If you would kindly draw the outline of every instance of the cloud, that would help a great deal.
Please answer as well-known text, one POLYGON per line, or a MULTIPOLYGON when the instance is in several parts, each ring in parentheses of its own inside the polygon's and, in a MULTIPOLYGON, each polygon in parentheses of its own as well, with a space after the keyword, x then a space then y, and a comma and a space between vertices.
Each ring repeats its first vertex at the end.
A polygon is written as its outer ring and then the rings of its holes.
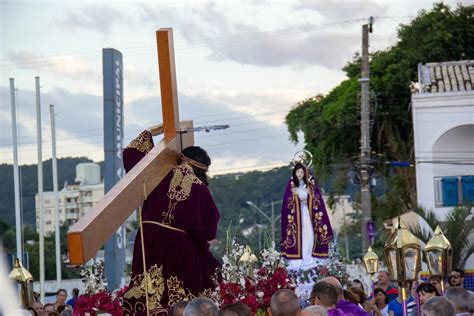
POLYGON ((388 3, 380 3, 368 0, 363 1, 351 0, 320 1, 310 0, 299 0, 299 3, 295 5, 296 9, 316 11, 316 12, 325 18, 330 21, 337 21, 350 20, 369 17, 370 16, 380 16, 386 14, 389 8, 388 3))
POLYGON ((84 7, 77 11, 71 12, 64 17, 55 21, 55 24, 63 27, 67 27, 76 30, 83 30, 81 29, 91 30, 107 36, 111 33, 113 26, 129 22, 127 14, 120 10, 107 5, 95 5, 84 7))
POLYGON ((36 55, 24 50, 21 51, 9 53, 9 58, 19 69, 31 69, 37 67, 42 67, 47 66, 51 72, 55 72, 55 73, 70 77, 72 76, 90 80, 92 78, 101 78, 101 75, 86 59, 78 57, 64 55, 54 56, 42 56, 36 55))
MULTIPOLYGON (((195 133, 195 143, 208 151, 214 162, 211 170, 214 174, 237 171, 241 168, 270 167, 283 164, 290 160, 294 152, 303 145, 295 146, 288 141, 288 134, 285 124, 271 120, 276 117, 283 118, 288 108, 259 107, 258 104, 265 104, 277 99, 279 95, 271 96, 271 92, 253 95, 249 93, 223 95, 215 94, 209 98, 198 95, 179 94, 180 116, 181 120, 194 119, 194 126, 203 126, 229 124, 229 129, 216 131, 195 133), (256 104, 255 109, 244 107, 251 101, 256 104)), ((55 104, 56 114, 58 157, 73 156, 88 156, 95 160, 103 160, 103 120, 102 97, 90 94, 72 93, 62 89, 56 89, 48 93, 42 93, 43 155, 47 158, 51 153, 48 104, 55 104)), ((161 122, 161 101, 159 95, 135 100, 125 105, 124 122, 125 129, 124 146, 143 130, 150 126, 161 122)), ((36 161, 36 128, 35 99, 34 91, 20 90, 23 105, 19 111, 21 151, 22 162, 27 161, 31 163, 36 161)), ((9 110, 9 89, 0 86, 0 121, 5 128, 1 136, 0 148, 7 151, 11 150, 11 125, 6 123, 10 122, 9 110)), ((11 156, 8 152, 1 161, 10 161, 11 156)))
POLYGON ((204 46, 211 50, 209 59, 219 61, 232 61, 242 64, 269 67, 294 66, 299 67, 313 65, 318 65, 328 68, 337 69, 341 68, 357 48, 360 41, 358 34, 349 33, 343 29, 326 28, 313 21, 304 21, 289 26, 283 29, 265 30, 255 22, 233 21, 222 8, 217 8, 214 3, 201 6, 179 10, 166 6, 155 7, 144 5, 140 12, 140 17, 143 21, 154 23, 159 20, 163 26, 170 22, 180 33, 186 41, 189 49, 204 46))
POLYGON ((300 67, 304 66, 317 65, 322 66, 327 68, 338 69, 342 67, 357 47, 359 39, 352 34, 338 33, 318 33, 309 34, 295 34, 292 36, 279 37, 281 36, 263 38, 256 40, 250 40, 228 45, 215 45, 211 44, 213 51, 211 58, 218 60, 230 60, 244 64, 274 67, 289 65, 300 67))
MULTIPOLYGON (((87 150, 102 146, 103 138, 102 128, 103 124, 102 103, 101 97, 89 94, 75 94, 62 89, 56 89, 49 93, 41 93, 42 121, 42 133, 45 155, 50 154, 51 142, 49 104, 55 104, 56 124, 56 132, 58 152, 58 156, 83 156, 88 154, 87 150), (84 148, 85 143, 90 147, 84 148)), ((36 105, 35 92, 30 90, 19 90, 18 95, 21 102, 18 106, 17 119, 18 117, 19 142, 27 147, 27 154, 22 157, 28 160, 33 158, 36 142, 36 105)), ((8 148, 12 145, 11 126, 11 118, 8 114, 10 110, 9 89, 0 86, 0 99, 2 106, 0 110, 0 120, 2 124, 2 133, 0 147, 8 148)))

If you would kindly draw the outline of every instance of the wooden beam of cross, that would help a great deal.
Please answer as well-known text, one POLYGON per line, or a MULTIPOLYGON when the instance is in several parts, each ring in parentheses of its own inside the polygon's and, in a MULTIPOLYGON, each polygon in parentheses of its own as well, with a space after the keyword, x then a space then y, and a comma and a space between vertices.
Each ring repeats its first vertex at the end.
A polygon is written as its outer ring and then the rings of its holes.
POLYGON ((177 155, 182 148, 193 145, 194 141, 194 136, 192 132, 177 134, 177 130, 191 130, 193 126, 192 121, 179 122, 179 118, 172 28, 159 29, 156 34, 162 105, 164 139, 160 142, 97 203, 95 207, 79 220, 69 231, 67 237, 70 265, 82 265, 95 256, 96 252, 103 246, 130 215, 144 201, 144 183, 146 183, 146 192, 151 192, 163 179, 170 170, 176 165, 177 155))

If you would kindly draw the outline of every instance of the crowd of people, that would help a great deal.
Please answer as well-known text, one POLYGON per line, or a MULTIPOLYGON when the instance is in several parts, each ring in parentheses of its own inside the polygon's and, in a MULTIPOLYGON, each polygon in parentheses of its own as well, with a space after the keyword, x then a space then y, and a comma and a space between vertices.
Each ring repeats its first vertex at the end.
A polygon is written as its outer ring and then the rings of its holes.
MULTIPOLYGON (((267 311, 268 316, 341 316, 345 315, 358 316, 380 315, 385 316, 403 316, 400 290, 391 283, 389 275, 386 271, 380 271, 372 297, 368 297, 362 283, 358 280, 353 280, 346 289, 341 285, 340 281, 333 277, 327 277, 317 282, 313 287, 309 298, 302 302, 292 290, 283 289, 273 294, 270 306, 267 311)), ((408 307, 408 316, 445 316, 450 315, 463 316, 474 315, 474 294, 463 287, 464 271, 456 269, 450 275, 449 282, 445 284, 445 293, 441 296, 441 280, 437 278, 431 278, 426 282, 420 282, 415 288, 415 283, 404 284, 409 294, 408 307), (414 300, 418 296, 419 308, 414 300)), ((223 306, 220 311, 212 300, 205 298, 198 298, 188 302, 181 301, 169 310, 169 316, 252 316, 251 310, 243 303, 239 302, 223 306)))
POLYGON ((31 306, 28 307, 27 310, 32 316, 72 316, 74 307, 77 300, 79 296, 79 289, 75 288, 72 291, 72 296, 68 301, 68 292, 64 289, 59 289, 56 293, 56 299, 55 303, 47 303, 43 305, 39 298, 39 295, 34 295, 34 301, 31 306))
MULTIPOLYGON (((269 316, 340 316, 344 315, 361 316, 375 315, 380 316, 403 316, 400 290, 391 282, 389 274, 385 271, 380 271, 373 293, 368 293, 360 280, 355 279, 345 286, 341 285, 340 281, 333 277, 326 277, 314 284, 309 298, 303 301, 291 290, 283 289, 273 294, 270 306, 267 311, 269 316)), ((407 307, 409 316, 429 316, 454 315, 461 316, 474 315, 474 294, 464 288, 464 271, 456 269, 451 272, 449 280, 444 286, 444 296, 441 285, 442 280, 438 277, 430 277, 428 282, 409 282, 403 286, 407 289, 408 301, 407 307), (416 297, 419 303, 417 308, 416 297)), ((189 302, 181 301, 170 308, 169 316, 252 316, 250 308, 243 303, 239 302, 223 306, 220 310, 214 302, 207 298, 199 297, 189 302)), ((33 316, 72 316, 74 307, 79 295, 79 291, 76 287, 72 292, 72 298, 68 299, 67 291, 63 289, 57 290, 55 303, 42 304, 38 299, 27 309, 33 316)))

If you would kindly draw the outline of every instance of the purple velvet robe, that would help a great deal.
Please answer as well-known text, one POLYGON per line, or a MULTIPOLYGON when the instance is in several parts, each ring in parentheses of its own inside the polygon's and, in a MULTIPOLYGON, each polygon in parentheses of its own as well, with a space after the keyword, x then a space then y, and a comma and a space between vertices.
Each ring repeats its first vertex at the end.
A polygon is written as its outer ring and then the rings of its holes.
MULTIPOLYGON (((289 181, 286 187, 281 212, 281 231, 280 250, 283 256, 287 259, 302 259, 302 223, 301 204, 298 195, 292 192, 295 185, 292 177, 289 181)), ((312 257, 324 258, 328 257, 329 244, 333 237, 333 232, 321 193, 314 179, 307 168, 305 172, 307 178, 310 191, 307 201, 314 233, 314 241, 312 251, 312 257)))
MULTIPOLYGON (((208 296, 214 287, 211 277, 214 273, 219 264, 209 251, 209 241, 215 238, 219 217, 219 212, 206 185, 195 176, 191 167, 184 163, 173 169, 155 189, 149 193, 148 198, 144 201, 142 214, 145 256, 147 275, 146 283, 143 270, 141 231, 137 232, 134 247, 132 269, 132 278, 129 289, 124 296, 125 315, 146 315, 146 298, 145 285, 148 289, 148 305, 150 309, 150 315, 166 314, 168 307, 181 300, 188 299, 198 296, 208 296)), ((152 149, 153 143, 150 132, 144 130, 124 151, 123 160, 127 172, 137 163, 152 149)))

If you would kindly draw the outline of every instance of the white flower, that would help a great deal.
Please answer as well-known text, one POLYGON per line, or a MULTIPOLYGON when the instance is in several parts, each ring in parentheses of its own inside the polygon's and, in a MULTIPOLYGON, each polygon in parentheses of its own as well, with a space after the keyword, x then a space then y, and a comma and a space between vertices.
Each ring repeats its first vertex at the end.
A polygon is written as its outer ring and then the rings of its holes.
POLYGON ((265 293, 261 291, 257 291, 259 292, 256 292, 257 297, 262 298, 263 298, 264 294, 265 293))

